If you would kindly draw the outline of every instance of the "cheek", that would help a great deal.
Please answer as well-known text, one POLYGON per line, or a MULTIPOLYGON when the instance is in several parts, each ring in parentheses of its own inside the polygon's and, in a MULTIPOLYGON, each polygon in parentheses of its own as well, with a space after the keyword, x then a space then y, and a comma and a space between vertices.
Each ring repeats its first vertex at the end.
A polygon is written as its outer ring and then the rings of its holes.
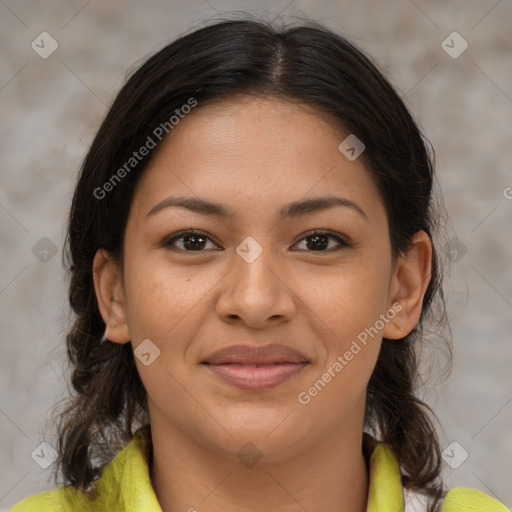
POLYGON ((203 293, 197 283, 181 269, 165 263, 164 258, 133 254, 125 261, 125 279, 127 319, 132 340, 136 342, 145 338, 149 338, 155 341, 159 346, 164 343, 167 337, 199 300, 203 293))
POLYGON ((387 267, 382 262, 372 261, 365 261, 356 256, 352 261, 348 261, 342 266, 321 272, 317 269, 312 269, 310 274, 301 271, 296 286, 300 297, 311 311, 321 320, 326 334, 332 341, 331 346, 339 349, 343 348, 349 340, 358 335, 361 331, 375 323, 381 313, 385 312, 387 304, 388 281, 389 277, 387 267))
POLYGON ((204 279, 191 277, 194 270, 174 267, 159 255, 138 254, 134 252, 125 261, 125 277, 127 322, 135 353, 138 372, 152 401, 159 404, 166 404, 171 394, 178 403, 183 394, 183 390, 178 383, 187 381, 187 367, 183 363, 189 342, 196 334, 201 325, 201 299, 207 291, 208 285, 204 279), (157 348, 150 345, 151 359, 147 365, 137 357, 137 348, 143 340, 150 340, 157 348))
POLYGON ((386 312, 386 307, 388 275, 383 265, 374 264, 372 268, 354 262, 330 277, 317 275, 307 293, 308 300, 304 299, 316 318, 314 329, 316 334, 323 342, 325 353, 319 358, 317 367, 298 398, 299 403, 304 405, 304 414, 312 418, 322 416, 325 422, 335 425, 354 407, 363 407, 367 384, 377 360, 382 340, 382 333, 380 315, 386 312))
POLYGON ((158 251, 134 252, 125 260, 125 280, 128 328, 135 345, 148 338, 156 344, 168 361, 183 358, 189 342, 196 336, 208 313, 207 308, 211 308, 210 294, 225 273, 221 268, 206 266, 202 268, 198 265, 180 265, 170 262, 164 251, 158 251))

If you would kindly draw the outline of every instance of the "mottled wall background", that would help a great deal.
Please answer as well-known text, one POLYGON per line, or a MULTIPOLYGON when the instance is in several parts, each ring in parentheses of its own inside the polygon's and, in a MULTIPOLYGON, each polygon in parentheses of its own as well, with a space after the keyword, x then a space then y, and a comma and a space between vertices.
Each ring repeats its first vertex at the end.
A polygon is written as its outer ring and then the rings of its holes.
POLYGON ((0 231, 1 243, 0 306, 1 335, 0 414, 0 509, 5 509, 29 494, 52 488, 50 476, 51 449, 40 442, 54 443, 55 438, 43 425, 49 408, 64 392, 64 336, 69 316, 61 257, 66 216, 78 167, 107 108, 124 80, 125 72, 174 37, 215 16, 229 16, 234 9, 267 16, 306 15, 346 34, 377 59, 416 115, 436 150, 439 177, 451 223, 449 299, 454 343, 454 370, 448 382, 428 390, 426 395, 442 421, 448 486, 477 487, 512 506, 511 468, 512 464, 512 346, 510 332, 512 328, 511 216, 512 212, 512 0, 460 0, 320 1, 150 0, 146 2, 85 0, 34 2, 19 0, 1 0, 0 5, 0 231))

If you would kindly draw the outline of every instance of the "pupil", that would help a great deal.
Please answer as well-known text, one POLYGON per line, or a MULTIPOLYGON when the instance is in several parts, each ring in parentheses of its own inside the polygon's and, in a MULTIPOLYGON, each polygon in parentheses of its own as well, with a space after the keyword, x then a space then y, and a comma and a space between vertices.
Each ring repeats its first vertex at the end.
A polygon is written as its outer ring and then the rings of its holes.
POLYGON ((186 235, 184 238, 184 244, 187 248, 187 244, 191 243, 191 247, 196 249, 204 248, 200 245, 205 243, 205 238, 200 235, 186 235), (195 239, 202 240, 197 243, 191 242, 190 243, 191 239, 195 239))
POLYGON ((308 248, 311 249, 324 249, 328 246, 327 237, 326 235, 313 235, 308 237, 309 239, 313 240, 313 243, 307 243, 308 248), (319 242, 319 239, 323 239, 323 242, 319 242))

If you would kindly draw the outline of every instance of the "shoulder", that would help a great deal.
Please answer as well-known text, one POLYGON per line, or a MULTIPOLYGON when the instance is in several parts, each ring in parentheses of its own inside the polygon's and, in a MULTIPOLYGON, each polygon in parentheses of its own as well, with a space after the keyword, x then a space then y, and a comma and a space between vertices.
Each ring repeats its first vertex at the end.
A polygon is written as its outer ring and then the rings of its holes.
MULTIPOLYGON (((455 488, 448 491, 446 496, 441 505, 440 512, 466 512, 470 511, 479 512, 510 512, 510 509, 499 501, 483 492, 476 489, 466 488, 455 488)), ((425 512, 427 505, 426 499, 423 495, 404 489, 404 498, 405 512, 425 512)))
POLYGON ((479 490, 468 488, 454 488, 448 492, 441 508, 441 512, 466 512, 471 510, 485 512, 510 512, 510 509, 501 502, 479 490))
POLYGON ((9 509, 9 512, 43 512, 47 510, 55 510, 53 511, 58 512, 61 510, 56 506, 55 497, 55 491, 46 491, 26 498, 9 509))
POLYGON ((100 478, 95 482, 93 492, 84 492, 69 485, 52 490, 33 495, 16 504, 9 512, 91 512, 99 510, 118 511, 159 510, 158 503, 151 484, 147 459, 147 451, 149 436, 149 428, 142 427, 134 436, 130 442, 119 451, 117 455, 103 470, 100 478))
MULTIPOLYGON (((385 443, 381 443, 368 436, 364 438, 363 448, 369 456, 370 468, 370 499, 383 504, 401 502, 403 512, 427 512, 428 499, 424 494, 413 491, 403 486, 402 481, 403 476, 397 456, 385 443), (403 501, 394 494, 403 495, 403 501)), ((439 512, 512 512, 512 510, 496 499, 477 489, 465 488, 453 488, 447 492, 445 497, 440 506, 439 512)))
POLYGON ((26 498, 12 507, 8 512, 66 512, 78 510, 85 512, 95 510, 99 501, 94 501, 86 493, 79 491, 71 486, 65 486, 56 489, 39 493, 26 498))

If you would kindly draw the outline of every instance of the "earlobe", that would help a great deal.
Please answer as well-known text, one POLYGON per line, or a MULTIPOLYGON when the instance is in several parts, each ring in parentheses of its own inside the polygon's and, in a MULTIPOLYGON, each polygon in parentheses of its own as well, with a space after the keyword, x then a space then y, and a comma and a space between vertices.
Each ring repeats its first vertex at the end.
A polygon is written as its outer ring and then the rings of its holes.
POLYGON ((432 248, 431 242, 427 233, 421 229, 412 237, 412 244, 406 254, 401 256, 397 263, 392 277, 390 289, 389 304, 400 303, 402 307, 393 320, 387 324, 383 332, 383 337, 389 339, 399 339, 405 337, 414 327, 418 323, 422 310, 424 296, 431 278, 432 248))
POLYGON ((130 341, 130 337, 126 321, 126 316, 124 294, 121 271, 117 262, 108 253, 105 249, 97 249, 93 263, 93 277, 96 296, 101 315, 106 325, 105 337, 110 341, 123 344, 130 341))

